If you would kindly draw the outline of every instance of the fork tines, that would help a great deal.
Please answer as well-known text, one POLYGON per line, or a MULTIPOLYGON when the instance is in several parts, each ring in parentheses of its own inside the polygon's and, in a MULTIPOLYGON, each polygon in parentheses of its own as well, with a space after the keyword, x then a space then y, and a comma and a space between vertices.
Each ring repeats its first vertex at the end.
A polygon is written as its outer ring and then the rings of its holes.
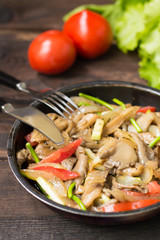
POLYGON ((43 102, 53 109, 54 111, 65 118, 67 118, 66 115, 63 114, 63 112, 67 114, 69 116, 76 110, 74 109, 79 109, 75 103, 67 96, 61 92, 57 91, 52 91, 42 99, 39 101, 43 102))

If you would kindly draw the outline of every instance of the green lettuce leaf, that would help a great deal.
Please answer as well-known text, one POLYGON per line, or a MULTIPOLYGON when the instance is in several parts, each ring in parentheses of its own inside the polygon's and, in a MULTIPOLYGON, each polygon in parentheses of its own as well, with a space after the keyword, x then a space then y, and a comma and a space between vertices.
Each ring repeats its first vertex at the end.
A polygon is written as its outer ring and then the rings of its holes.
POLYGON ((152 87, 154 87, 160 89, 160 19, 159 21, 155 27, 144 37, 143 38, 139 47, 139 50, 138 50, 140 58, 142 59, 139 64, 140 65, 139 72, 141 78, 143 78, 148 81, 148 84, 152 87))
POLYGON ((138 3, 134 6, 130 5, 126 8, 126 10, 121 18, 117 21, 115 30, 116 36, 117 44, 120 49, 124 52, 126 53, 126 52, 135 50, 137 48, 142 35, 145 29, 145 25, 144 16, 143 11, 144 13, 144 7, 143 5, 138 3))
POLYGON ((148 85, 154 88, 160 89, 160 70, 157 68, 155 63, 148 59, 144 58, 139 62, 140 67, 139 69, 139 73, 140 77, 148 81, 148 85))

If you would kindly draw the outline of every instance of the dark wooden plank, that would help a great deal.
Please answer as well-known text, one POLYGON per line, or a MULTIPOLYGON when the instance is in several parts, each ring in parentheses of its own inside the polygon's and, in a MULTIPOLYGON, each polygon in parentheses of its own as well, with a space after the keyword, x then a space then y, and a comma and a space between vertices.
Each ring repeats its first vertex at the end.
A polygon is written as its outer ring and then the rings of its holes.
POLYGON ((51 217, 39 219, 33 218, 35 219, 29 219, 23 217, 19 219, 3 219, 3 222, 1 224, 3 230, 1 233, 1 239, 11 239, 18 240, 22 239, 26 240, 30 239, 41 240, 82 240, 80 239, 87 240, 121 240, 127 239, 132 240, 142 240, 142 239, 146 240, 151 239, 155 240, 159 239, 160 235, 157 229, 158 225, 156 225, 154 220, 146 222, 143 225, 142 223, 123 226, 107 227, 92 226, 78 223, 67 219, 63 219, 58 217, 56 219, 51 217), (9 227, 11 229, 8 231, 9 227))
POLYGON ((65 0, 55 1, 50 0, 42 1, 43 0, 35 1, 29 1, 25 0, 21 1, 15 0, 14 1, 10 0, 1 0, 1 12, 4 14, 1 14, 0 21, 0 28, 7 29, 18 29, 22 30, 25 29, 27 30, 34 29, 35 31, 40 30, 44 30, 52 28, 59 29, 61 29, 63 24, 62 17, 68 12, 74 8, 80 5, 90 3, 101 4, 105 4, 110 2, 114 2, 111 0, 99 0, 98 2, 95 0, 90 1, 88 0, 69 1, 65 0))

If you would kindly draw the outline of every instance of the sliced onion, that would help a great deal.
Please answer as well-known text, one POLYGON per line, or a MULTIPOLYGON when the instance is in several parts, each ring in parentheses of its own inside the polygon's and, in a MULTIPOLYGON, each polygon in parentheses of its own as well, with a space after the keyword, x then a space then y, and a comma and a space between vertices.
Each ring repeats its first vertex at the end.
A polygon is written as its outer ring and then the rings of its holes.
POLYGON ((106 169, 103 164, 97 163, 99 164, 94 165, 94 169, 104 171, 106 169))
POLYGON ((114 111, 109 111, 111 110, 103 112, 102 111, 101 116, 104 121, 104 125, 105 124, 110 120, 111 120, 118 115, 118 113, 114 111))
POLYGON ((128 186, 126 185, 130 186, 137 185, 141 185, 142 183, 141 178, 139 177, 123 176, 122 174, 122 176, 118 176, 116 179, 118 183, 122 184, 128 186))
POLYGON ((34 163, 29 165, 28 168, 29 169, 33 169, 38 166, 45 166, 43 167, 47 166, 50 166, 56 168, 67 169, 65 168, 60 164, 56 163, 41 163, 39 162, 38 164, 34 164, 34 163))
POLYGON ((105 203, 111 200, 110 198, 103 193, 101 193, 99 197, 95 200, 96 205, 100 205, 105 203))
POLYGON ((98 164, 101 164, 102 161, 99 156, 98 156, 91 151, 91 149, 85 148, 85 152, 89 158, 90 159, 89 164, 89 170, 92 171, 94 167, 98 164))
POLYGON ((81 112, 84 113, 91 113, 96 112, 96 113, 100 112, 104 110, 102 107, 96 106, 84 106, 82 107, 81 108, 81 112))
POLYGON ((146 199, 160 199, 160 194, 139 194, 135 195, 137 194, 133 195, 126 192, 128 191, 125 192, 125 190, 122 190, 115 188, 109 192, 114 196, 114 199, 115 197, 118 201, 123 202, 127 201, 132 202, 141 200, 146 199))
POLYGON ((140 177, 141 177, 142 182, 145 184, 147 184, 152 180, 153 176, 153 168, 149 167, 150 166, 145 166, 142 173, 140 177))
POLYGON ((155 137, 156 137, 160 136, 160 128, 158 126, 154 125, 150 125, 148 129, 149 132, 155 137))
POLYGON ((120 140, 126 143, 132 147, 132 148, 137 149, 137 144, 129 139, 123 138, 120 140))
POLYGON ((50 181, 53 185, 56 190, 60 196, 67 197, 67 190, 66 186, 62 180, 57 177, 54 178, 50 181))
POLYGON ((30 179, 35 180, 39 177, 45 178, 47 180, 51 180, 56 177, 51 173, 45 172, 46 171, 34 170, 26 169, 22 169, 21 171, 22 175, 30 179))
POLYGON ((123 202, 127 201, 134 202, 135 201, 135 197, 126 193, 123 191, 119 189, 115 188, 109 192, 114 196, 114 199, 115 197, 118 201, 123 202))

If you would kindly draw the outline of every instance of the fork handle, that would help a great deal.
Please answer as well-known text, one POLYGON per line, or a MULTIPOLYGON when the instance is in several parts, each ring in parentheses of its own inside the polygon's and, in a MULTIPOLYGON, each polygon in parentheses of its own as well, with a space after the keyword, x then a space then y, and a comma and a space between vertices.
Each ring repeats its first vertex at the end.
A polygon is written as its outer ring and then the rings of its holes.
POLYGON ((6 100, 5 102, 1 97, 0 99, 0 112, 3 112, 1 107, 6 104, 6 100))
POLYGON ((15 90, 18 90, 22 92, 29 93, 30 93, 30 91, 27 87, 25 82, 23 82, 16 78, 2 71, 0 71, 0 84, 2 84, 15 90))
POLYGON ((21 83, 21 81, 10 75, 2 71, 0 71, 0 83, 4 85, 13 89, 17 89, 15 90, 19 89, 17 88, 17 84, 21 83))

